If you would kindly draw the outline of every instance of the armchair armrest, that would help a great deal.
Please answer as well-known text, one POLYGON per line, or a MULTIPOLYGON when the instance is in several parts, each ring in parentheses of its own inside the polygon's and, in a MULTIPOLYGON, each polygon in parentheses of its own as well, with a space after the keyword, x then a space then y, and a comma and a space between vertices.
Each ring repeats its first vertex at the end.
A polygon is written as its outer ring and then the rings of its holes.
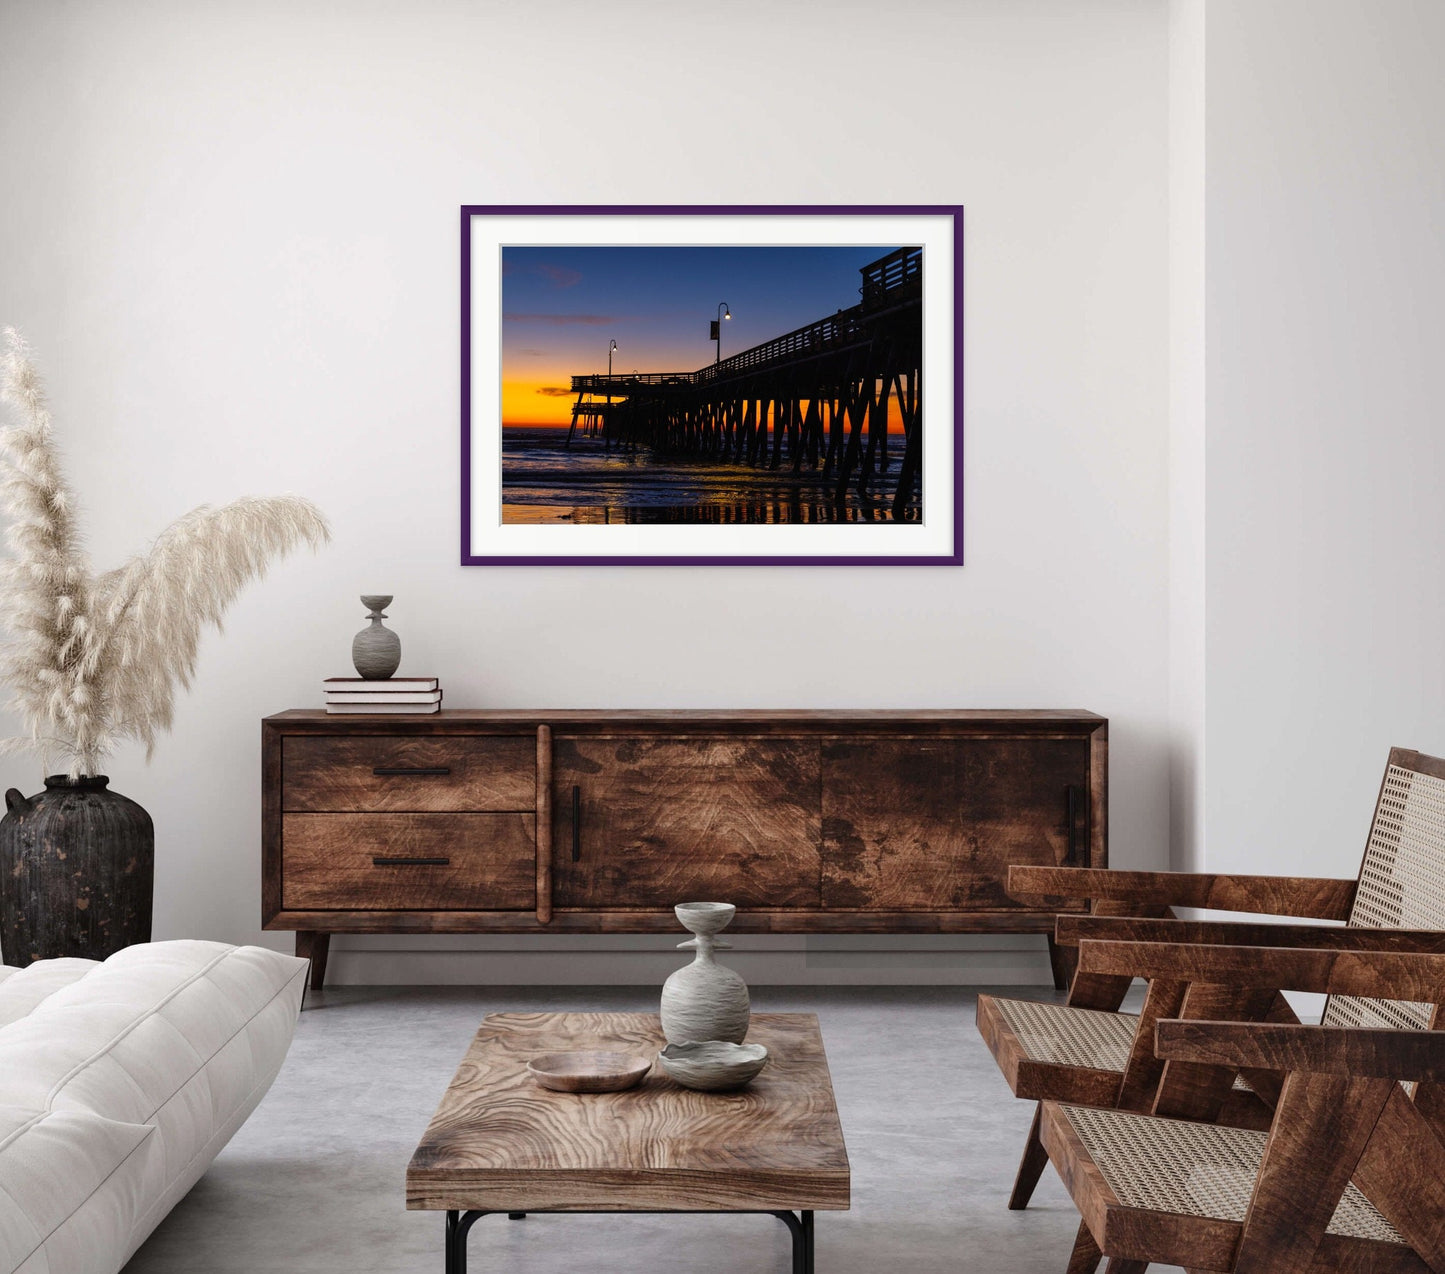
POLYGON ((1086 939, 1272 947, 1302 947, 1337 950, 1375 950, 1445 954, 1445 930, 1408 930, 1234 921, 1198 921, 1061 914, 1056 923, 1056 943, 1071 947, 1086 939))
POLYGON ((1223 1022, 1164 1019, 1156 1023, 1156 1054, 1161 1059, 1226 1066, 1231 1068, 1302 1071, 1360 1078, 1377 1078, 1432 1082, 1445 1081, 1445 1031, 1340 1028, 1277 1023, 1223 1022))
POLYGON ((1182 906, 1343 921, 1348 918, 1357 882, 1338 879, 1139 871, 1085 868, 1010 866, 1006 891, 1013 897, 1067 898, 1130 903, 1143 906, 1182 906))
POLYGON ((1085 939, 1080 944, 1080 972, 1215 984, 1242 989, 1291 990, 1430 1003, 1445 1001, 1445 955, 1391 952, 1197 945, 1085 939))

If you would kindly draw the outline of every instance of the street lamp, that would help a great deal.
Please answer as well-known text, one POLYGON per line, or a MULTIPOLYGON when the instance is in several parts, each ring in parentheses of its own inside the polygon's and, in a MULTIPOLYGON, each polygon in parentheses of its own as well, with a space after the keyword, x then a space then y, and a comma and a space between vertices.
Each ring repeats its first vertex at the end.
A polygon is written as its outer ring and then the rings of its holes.
POLYGON ((619 347, 615 339, 610 340, 608 355, 608 375, 607 402, 609 408, 612 402, 611 384, 612 370, 612 359, 613 353, 617 351, 619 347))
POLYGON ((720 363, 720 330, 722 321, 731 319, 730 310, 726 302, 720 302, 718 306, 718 317, 711 322, 711 336, 717 344, 717 355, 714 363, 720 363))

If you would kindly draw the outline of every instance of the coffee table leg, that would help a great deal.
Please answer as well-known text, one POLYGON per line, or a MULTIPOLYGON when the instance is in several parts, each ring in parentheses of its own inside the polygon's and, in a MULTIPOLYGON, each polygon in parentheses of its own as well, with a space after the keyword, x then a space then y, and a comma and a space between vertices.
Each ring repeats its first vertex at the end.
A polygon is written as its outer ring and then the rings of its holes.
POLYGON ((813 1274, 814 1267, 813 1256, 813 1213, 809 1210, 796 1215, 791 1211, 776 1211, 771 1214, 783 1221, 790 1231, 792 1242, 792 1274, 813 1274))
MULTIPOLYGON (((448 1210, 445 1219, 445 1274, 467 1274, 467 1238, 473 1224, 488 1213, 483 1210, 448 1210)), ((792 1251, 792 1274, 814 1274, 814 1213, 808 1209, 796 1214, 791 1211, 775 1211, 770 1214, 784 1222, 790 1232, 792 1251)), ((522 1219, 527 1213, 507 1213, 510 1219, 522 1219)))
POLYGON ((487 1212, 477 1210, 463 1211, 449 1210, 446 1215, 445 1232, 445 1274, 466 1274, 467 1262, 467 1237, 471 1226, 487 1212))

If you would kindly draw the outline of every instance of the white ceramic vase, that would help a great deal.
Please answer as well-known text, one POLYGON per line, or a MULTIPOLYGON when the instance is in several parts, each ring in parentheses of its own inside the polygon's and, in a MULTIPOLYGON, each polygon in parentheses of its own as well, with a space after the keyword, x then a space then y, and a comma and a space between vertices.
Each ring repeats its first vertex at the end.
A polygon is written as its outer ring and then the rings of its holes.
POLYGON ((678 904, 673 910, 682 925, 697 936, 678 945, 680 949, 696 950, 694 961, 671 975, 664 985, 661 998, 661 1021, 664 1034, 670 1044, 719 1040, 739 1044, 745 1039, 750 1021, 750 998, 746 984, 738 972, 716 963, 713 952, 731 947, 715 937, 732 919, 737 909, 732 904, 703 902, 678 904))

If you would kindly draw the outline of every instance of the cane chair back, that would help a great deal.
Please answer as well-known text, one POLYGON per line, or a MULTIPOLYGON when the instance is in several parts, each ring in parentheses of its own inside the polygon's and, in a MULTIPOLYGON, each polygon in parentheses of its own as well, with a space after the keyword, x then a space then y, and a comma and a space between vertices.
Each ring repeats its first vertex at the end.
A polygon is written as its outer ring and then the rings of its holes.
MULTIPOLYGON (((1445 929, 1445 764, 1436 759, 1393 749, 1378 800, 1348 925, 1356 928, 1445 929)), ((1327 1002, 1322 1019, 1323 1025, 1362 1028, 1430 1029, 1435 1005, 1334 995, 1327 1002)))

